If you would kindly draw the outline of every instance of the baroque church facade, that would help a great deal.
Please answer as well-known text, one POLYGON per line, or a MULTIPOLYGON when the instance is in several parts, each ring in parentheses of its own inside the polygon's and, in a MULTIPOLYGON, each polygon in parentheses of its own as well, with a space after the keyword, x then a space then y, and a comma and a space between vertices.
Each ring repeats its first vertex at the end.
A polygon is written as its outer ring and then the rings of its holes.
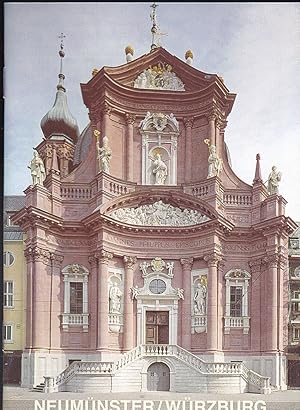
MULTIPOLYGON (((288 340, 288 236, 297 225, 285 215, 286 200, 275 190, 269 193, 262 180, 258 154, 252 186, 244 182, 233 172, 225 139, 225 128, 236 97, 218 75, 201 72, 192 65, 192 51, 186 52, 186 61, 182 61, 155 43, 150 52, 136 59, 131 48, 126 47, 127 63, 117 67, 105 67, 94 71, 90 80, 81 86, 83 101, 89 112, 90 122, 80 136, 76 121, 69 112, 61 69, 54 105, 41 121, 44 139, 37 147, 31 166, 33 182, 25 191, 27 204, 13 218, 26 234, 27 291, 26 344, 22 359, 22 385, 29 388, 45 381, 45 391, 141 391, 154 390, 220 392, 270 392, 271 388, 286 389, 286 348, 288 340)), ((62 45, 59 57, 65 57, 62 45)))

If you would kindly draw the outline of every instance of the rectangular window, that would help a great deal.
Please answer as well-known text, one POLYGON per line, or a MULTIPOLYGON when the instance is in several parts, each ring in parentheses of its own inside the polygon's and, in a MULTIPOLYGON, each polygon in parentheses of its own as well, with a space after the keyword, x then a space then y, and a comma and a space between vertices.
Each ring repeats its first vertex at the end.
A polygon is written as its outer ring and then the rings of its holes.
POLYGON ((243 293, 242 295, 243 288, 240 286, 230 286, 230 316, 233 317, 241 317, 242 315, 242 301, 243 293))
POLYGON ((300 328, 294 328, 294 336, 293 338, 296 342, 296 340, 299 341, 300 337, 300 328))
POLYGON ((13 281, 4 281, 4 307, 13 307, 13 281))
POLYGON ((81 282, 70 282, 70 313, 73 314, 82 314, 83 312, 83 283, 81 282))
POLYGON ((3 328, 3 341, 6 342, 12 342, 13 340, 13 325, 4 325, 3 328))
POLYGON ((293 297, 294 299, 298 299, 299 301, 299 303, 295 302, 293 304, 293 308, 294 312, 300 312, 300 291, 294 291, 293 297))

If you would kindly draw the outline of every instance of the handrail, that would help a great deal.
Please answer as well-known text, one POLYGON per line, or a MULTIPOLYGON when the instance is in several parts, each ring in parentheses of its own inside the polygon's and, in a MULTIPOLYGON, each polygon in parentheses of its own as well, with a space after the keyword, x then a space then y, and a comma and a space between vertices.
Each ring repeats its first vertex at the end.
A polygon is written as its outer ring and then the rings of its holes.
POLYGON ((114 362, 77 361, 73 363, 56 377, 55 382, 56 387, 66 382, 76 374, 100 374, 113 375, 119 370, 130 364, 136 360, 141 358, 150 356, 163 357, 173 356, 205 375, 225 375, 229 376, 240 375, 248 383, 257 386, 261 392, 270 392, 270 378, 263 376, 251 370, 242 362, 206 362, 192 353, 177 345, 159 344, 147 344, 145 345, 139 345, 130 351, 123 354, 120 359, 114 362))

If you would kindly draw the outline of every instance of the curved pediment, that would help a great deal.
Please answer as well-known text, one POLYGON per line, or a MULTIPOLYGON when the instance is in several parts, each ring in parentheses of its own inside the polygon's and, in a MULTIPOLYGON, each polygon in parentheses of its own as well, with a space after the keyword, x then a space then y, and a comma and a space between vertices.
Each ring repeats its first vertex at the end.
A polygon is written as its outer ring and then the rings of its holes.
POLYGON ((123 207, 111 212, 108 216, 117 221, 133 225, 146 226, 167 226, 174 227, 198 225, 211 220, 208 216, 204 215, 197 210, 177 207, 159 200, 151 204, 147 204, 134 207, 123 207))
POLYGON ((197 69, 171 54, 165 48, 160 47, 147 54, 141 56, 128 63, 115 67, 104 67, 100 71, 96 70, 94 75, 90 81, 93 82, 105 74, 121 85, 128 87, 152 90, 173 91, 193 91, 205 89, 212 83, 217 82, 228 92, 228 90, 220 77, 216 74, 205 73, 197 69), (144 77, 143 73, 146 75, 146 80, 144 77))

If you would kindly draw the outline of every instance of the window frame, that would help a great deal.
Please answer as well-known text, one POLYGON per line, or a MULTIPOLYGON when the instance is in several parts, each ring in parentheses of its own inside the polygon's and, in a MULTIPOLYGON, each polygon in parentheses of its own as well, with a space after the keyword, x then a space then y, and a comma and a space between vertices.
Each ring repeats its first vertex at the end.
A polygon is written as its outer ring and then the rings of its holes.
POLYGON ((8 250, 4 250, 3 253, 3 266, 6 268, 8 268, 14 265, 15 261, 15 256, 13 252, 8 250), (6 262, 7 258, 6 254, 10 254, 12 258, 12 262, 11 264, 7 264, 6 262))
POLYGON ((4 280, 3 298, 3 306, 6 310, 6 308, 10 309, 14 308, 14 281, 10 280, 4 280), (12 284, 12 292, 8 292, 6 288, 6 285, 10 284, 8 283, 12 284), (11 305, 5 303, 5 299, 7 298, 8 299, 11 295, 11 305))
POLYGON ((64 267, 61 272, 63 276, 64 288, 64 310, 62 314, 62 319, 61 323, 63 331, 68 331, 69 326, 81 326, 84 332, 87 332, 89 324, 88 321, 89 316, 88 309, 88 283, 89 271, 83 265, 77 264, 71 264, 64 267), (71 313, 71 283, 82 283, 82 313, 71 313))
POLYGON ((249 293, 248 295, 249 282, 251 278, 251 274, 243 269, 235 268, 230 270, 226 273, 224 277, 226 282, 226 300, 224 320, 224 333, 229 335, 231 328, 238 329, 242 329, 244 334, 248 334, 250 327, 249 304, 249 293), (231 315, 231 287, 238 287, 242 288, 241 316, 235 316, 231 315))
POLYGON ((3 323, 3 343, 14 343, 14 338, 13 340, 14 334, 14 325, 11 323, 3 323), (5 336, 7 332, 5 329, 6 328, 7 328, 10 327, 11 331, 11 338, 9 339, 5 339, 5 336))

